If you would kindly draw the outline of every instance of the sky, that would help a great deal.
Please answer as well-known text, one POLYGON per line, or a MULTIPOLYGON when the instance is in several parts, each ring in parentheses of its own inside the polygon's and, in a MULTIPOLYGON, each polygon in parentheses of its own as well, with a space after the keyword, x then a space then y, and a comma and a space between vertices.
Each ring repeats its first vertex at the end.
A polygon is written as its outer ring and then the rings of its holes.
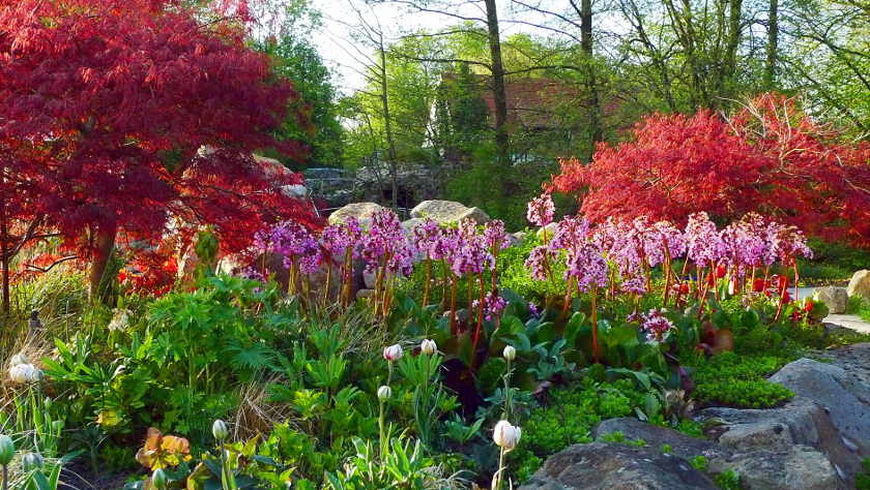
MULTIPOLYGON (((347 25, 358 23, 356 14, 351 6, 351 1, 363 12, 367 19, 378 19, 387 37, 387 44, 400 38, 403 32, 415 31, 421 29, 435 30, 456 24, 460 20, 446 15, 413 11, 395 4, 385 3, 367 7, 363 0, 311 0, 312 6, 323 14, 323 27, 313 34, 313 41, 327 64, 334 72, 334 84, 342 93, 347 94, 363 87, 364 79, 360 72, 364 64, 359 60, 363 57, 356 50, 350 34, 352 29, 347 25)), ((477 17, 484 17, 483 1, 463 0, 452 0, 457 6, 450 11, 461 15, 477 17)), ((533 28, 522 25, 504 23, 500 25, 502 39, 517 32, 534 32, 533 28)), ((515 13, 509 10, 508 2, 501 2, 500 19, 504 19, 515 13)), ((536 21, 541 20, 525 16, 524 20, 536 21)), ((560 0, 552 0, 558 4, 560 0)))

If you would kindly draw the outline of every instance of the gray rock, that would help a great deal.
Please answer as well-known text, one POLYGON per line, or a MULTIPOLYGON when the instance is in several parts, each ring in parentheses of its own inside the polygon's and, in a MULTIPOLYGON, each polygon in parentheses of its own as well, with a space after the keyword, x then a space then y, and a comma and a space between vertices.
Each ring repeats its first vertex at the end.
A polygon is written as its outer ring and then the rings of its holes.
POLYGON ((824 454, 806 446, 793 446, 780 451, 757 451, 749 454, 735 455, 729 462, 717 463, 719 472, 727 470, 735 471, 740 477, 740 483, 745 489, 784 490, 800 489, 805 490, 828 490, 849 487, 839 479, 836 470, 824 454))
POLYGON ((628 446, 621 444, 596 442, 589 444, 580 444, 572 446, 549 458, 538 472, 519 489, 524 490, 617 489, 621 490, 648 489, 674 490, 687 489, 715 489, 716 487, 706 475, 692 467, 685 459, 669 454, 662 453, 658 448, 628 446))
POLYGON ((406 233, 411 233, 418 226, 422 225, 426 221, 421 218, 412 218, 401 222, 402 226, 406 233))
POLYGON ((664 445, 670 446, 672 454, 688 460, 697 456, 702 455, 708 458, 727 456, 730 452, 728 448, 707 439, 692 437, 672 429, 649 424, 632 417, 621 417, 602 421, 593 429, 592 434, 597 441, 602 441, 607 434, 621 433, 626 441, 643 440, 648 448, 661 450, 664 445))
POLYGON ((849 345, 820 353, 819 357, 828 361, 833 365, 843 368, 849 374, 866 386, 870 386, 870 343, 865 342, 856 344, 849 345))
POLYGON ((830 418, 836 428, 859 449, 858 454, 863 457, 870 457, 870 387, 859 377, 850 374, 841 367, 804 358, 788 364, 768 380, 784 385, 798 395, 815 401, 823 406, 830 414, 830 418))
POLYGON ((477 207, 471 207, 466 211, 459 216, 459 221, 466 219, 470 219, 475 222, 479 225, 485 224, 492 221, 486 212, 481 209, 477 207))
POLYGON ((847 287, 847 292, 849 296, 860 296, 867 300, 870 300, 870 270, 860 270, 854 273, 847 287))
MULTIPOLYGON (((822 458, 829 462, 831 471, 823 475, 822 481, 827 481, 832 476, 840 478, 839 485, 827 488, 848 487, 855 475, 860 469, 860 457, 845 446, 841 436, 824 407, 807 398, 797 397, 782 407, 774 409, 740 409, 717 407, 701 410, 697 417, 708 427, 707 435, 732 451, 732 456, 711 460, 710 471, 717 473, 732 469, 745 476, 742 470, 757 464, 754 460, 778 458, 782 461, 769 462, 769 468, 778 468, 782 481, 795 481, 803 470, 792 461, 816 461, 822 458), (792 449, 799 445, 806 451, 817 451, 819 456, 798 455, 792 454, 792 449)), ((762 484, 753 488, 790 488, 786 487, 769 487, 762 484)))
POLYGON ((430 218, 442 224, 452 223, 457 222, 465 218, 469 218, 473 220, 478 224, 484 224, 492 220, 485 212, 478 208, 474 207, 470 208, 460 203, 454 201, 440 200, 428 200, 422 202, 413 208, 410 214, 412 218, 430 218))
POLYGON ((527 237, 527 233, 523 231, 519 231, 508 235, 512 243, 512 245, 519 244, 525 241, 527 237))
POLYGON ((337 224, 345 222, 349 217, 353 217, 363 222, 369 219, 376 213, 387 208, 378 204, 370 202, 362 202, 358 203, 352 203, 342 207, 332 213, 328 218, 329 224, 337 224))
POLYGON ((558 228, 558 224, 555 222, 549 224, 544 227, 540 228, 536 231, 536 237, 541 240, 543 240, 546 232, 547 241, 553 238, 558 228))
POLYGON ((827 287, 816 288, 814 291, 814 295, 815 299, 825 303, 829 310, 829 313, 836 314, 845 313, 848 302, 848 295, 846 289, 832 286, 825 286, 827 287))

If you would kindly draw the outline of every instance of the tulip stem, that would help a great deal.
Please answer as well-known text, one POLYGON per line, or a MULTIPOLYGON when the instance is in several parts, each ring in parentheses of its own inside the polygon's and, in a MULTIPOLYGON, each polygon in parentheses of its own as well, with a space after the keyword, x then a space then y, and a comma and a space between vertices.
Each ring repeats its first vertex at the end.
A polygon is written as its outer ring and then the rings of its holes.
POLYGON ((2 490, 7 490, 8 488, 8 465, 3 464, 5 465, 2 465, 2 490))
POLYGON ((503 474, 505 469, 505 460, 506 450, 503 446, 500 450, 499 462, 498 469, 495 475, 494 479, 493 490, 501 490, 503 481, 503 474))
POLYGON ((503 418, 506 420, 510 420, 510 415, 512 403, 512 395, 510 386, 511 370, 511 360, 506 358, 506 371, 504 376, 505 392, 505 414, 503 418))

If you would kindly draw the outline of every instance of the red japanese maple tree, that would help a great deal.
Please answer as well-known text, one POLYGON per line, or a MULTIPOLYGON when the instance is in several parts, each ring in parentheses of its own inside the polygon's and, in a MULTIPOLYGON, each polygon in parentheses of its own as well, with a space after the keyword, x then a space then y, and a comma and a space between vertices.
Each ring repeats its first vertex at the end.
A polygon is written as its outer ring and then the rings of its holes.
POLYGON ((241 25, 231 19, 202 22, 180 2, 151 0, 0 0, 0 149, 4 150, 1 198, 8 215, 33 223, 33 217, 42 217, 41 223, 57 231, 84 256, 91 259, 90 285, 92 293, 103 275, 107 258, 118 237, 153 240, 163 234, 170 216, 181 216, 187 223, 212 223, 229 252, 244 247, 254 232, 270 220, 294 218, 310 223, 313 218, 304 202, 282 194, 280 187, 302 181, 297 174, 273 175, 264 173, 252 158, 251 150, 272 147, 292 158, 304 150, 297 144, 277 141, 268 134, 286 118, 287 101, 297 96, 290 83, 273 77, 267 58, 244 47, 241 25), (17 197, 25 194, 35 197, 18 206, 17 197), (213 152, 197 152, 205 146, 218 149, 213 152))
POLYGON ((582 201, 581 211, 592 220, 602 220, 609 216, 631 218, 643 215, 682 223, 692 212, 704 211, 723 220, 735 219, 750 211, 766 213, 801 227, 811 234, 832 239, 848 239, 860 246, 870 246, 870 149, 866 143, 843 142, 835 132, 815 122, 799 109, 795 101, 776 94, 764 94, 728 119, 704 110, 690 116, 653 114, 635 125, 632 140, 613 146, 602 144, 597 150, 590 165, 584 165, 576 160, 563 160, 560 172, 549 185, 553 190, 577 195, 582 201))

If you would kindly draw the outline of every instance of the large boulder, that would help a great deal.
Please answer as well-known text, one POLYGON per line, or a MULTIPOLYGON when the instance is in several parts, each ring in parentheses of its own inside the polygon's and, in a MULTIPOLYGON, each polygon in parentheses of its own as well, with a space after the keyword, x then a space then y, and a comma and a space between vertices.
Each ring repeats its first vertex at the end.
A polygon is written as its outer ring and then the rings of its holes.
POLYGON ((346 205, 333 212, 328 218, 329 224, 337 224, 344 223, 348 218, 352 217, 362 222, 370 219, 374 214, 388 208, 372 202, 360 202, 346 205))
POLYGON ((819 353, 819 357, 825 359, 829 364, 840 367, 850 376, 856 379, 865 386, 870 387, 870 342, 861 343, 844 346, 839 348, 819 353))
POLYGON ((842 367, 809 359, 803 358, 788 364, 768 379, 787 387, 798 395, 812 400, 823 406, 830 415, 830 419, 845 439, 847 446, 857 448, 857 453, 863 457, 870 457, 870 387, 859 377, 851 374, 842 367))
POLYGON ((800 481, 808 473, 813 473, 817 479, 808 488, 848 488, 852 483, 855 474, 860 471, 861 459, 843 439, 824 407, 807 398, 795 397, 792 401, 777 409, 741 409, 718 407, 701 410, 698 414, 698 419, 704 422, 709 437, 731 450, 731 455, 721 459, 711 460, 710 470, 716 474, 732 469, 740 474, 742 483, 748 488, 795 488, 790 482, 800 481), (779 481, 778 485, 772 485, 770 481, 779 481))
POLYGON ((602 421, 593 429, 592 434, 598 442, 608 440, 608 435, 619 433, 627 441, 635 441, 642 440, 648 447, 660 450, 667 445, 671 454, 689 460, 699 455, 708 458, 727 456, 731 451, 717 443, 703 438, 693 437, 670 428, 658 426, 641 421, 633 417, 622 417, 602 421))
POLYGON ((740 477, 741 486, 749 490, 757 489, 772 490, 828 490, 849 488, 849 484, 841 481, 835 469, 823 453, 808 447, 800 445, 777 451, 760 451, 744 454, 738 454, 722 464, 721 469, 727 469, 736 472, 740 477))
POLYGON ((679 490, 684 489, 715 489, 716 487, 710 478, 696 469, 684 459, 669 453, 662 452, 659 448, 645 447, 637 447, 614 443, 595 442, 588 444, 580 444, 572 446, 550 457, 528 482, 521 486, 519 490, 553 490, 598 489, 626 490, 643 489, 679 490))
POLYGON ((847 287, 847 292, 849 296, 858 296, 870 301, 870 270, 860 270, 854 273, 847 287))
POLYGON ((819 301, 824 302, 831 314, 838 314, 845 313, 848 302, 848 295, 846 289, 840 287, 826 286, 827 287, 816 288, 814 291, 814 298, 819 301))
POLYGON ((482 210, 476 207, 468 207, 458 202, 443 200, 428 200, 422 202, 413 208, 410 214, 412 218, 430 218, 442 224, 454 223, 466 218, 470 218, 478 224, 484 224, 491 221, 490 217, 482 210))

